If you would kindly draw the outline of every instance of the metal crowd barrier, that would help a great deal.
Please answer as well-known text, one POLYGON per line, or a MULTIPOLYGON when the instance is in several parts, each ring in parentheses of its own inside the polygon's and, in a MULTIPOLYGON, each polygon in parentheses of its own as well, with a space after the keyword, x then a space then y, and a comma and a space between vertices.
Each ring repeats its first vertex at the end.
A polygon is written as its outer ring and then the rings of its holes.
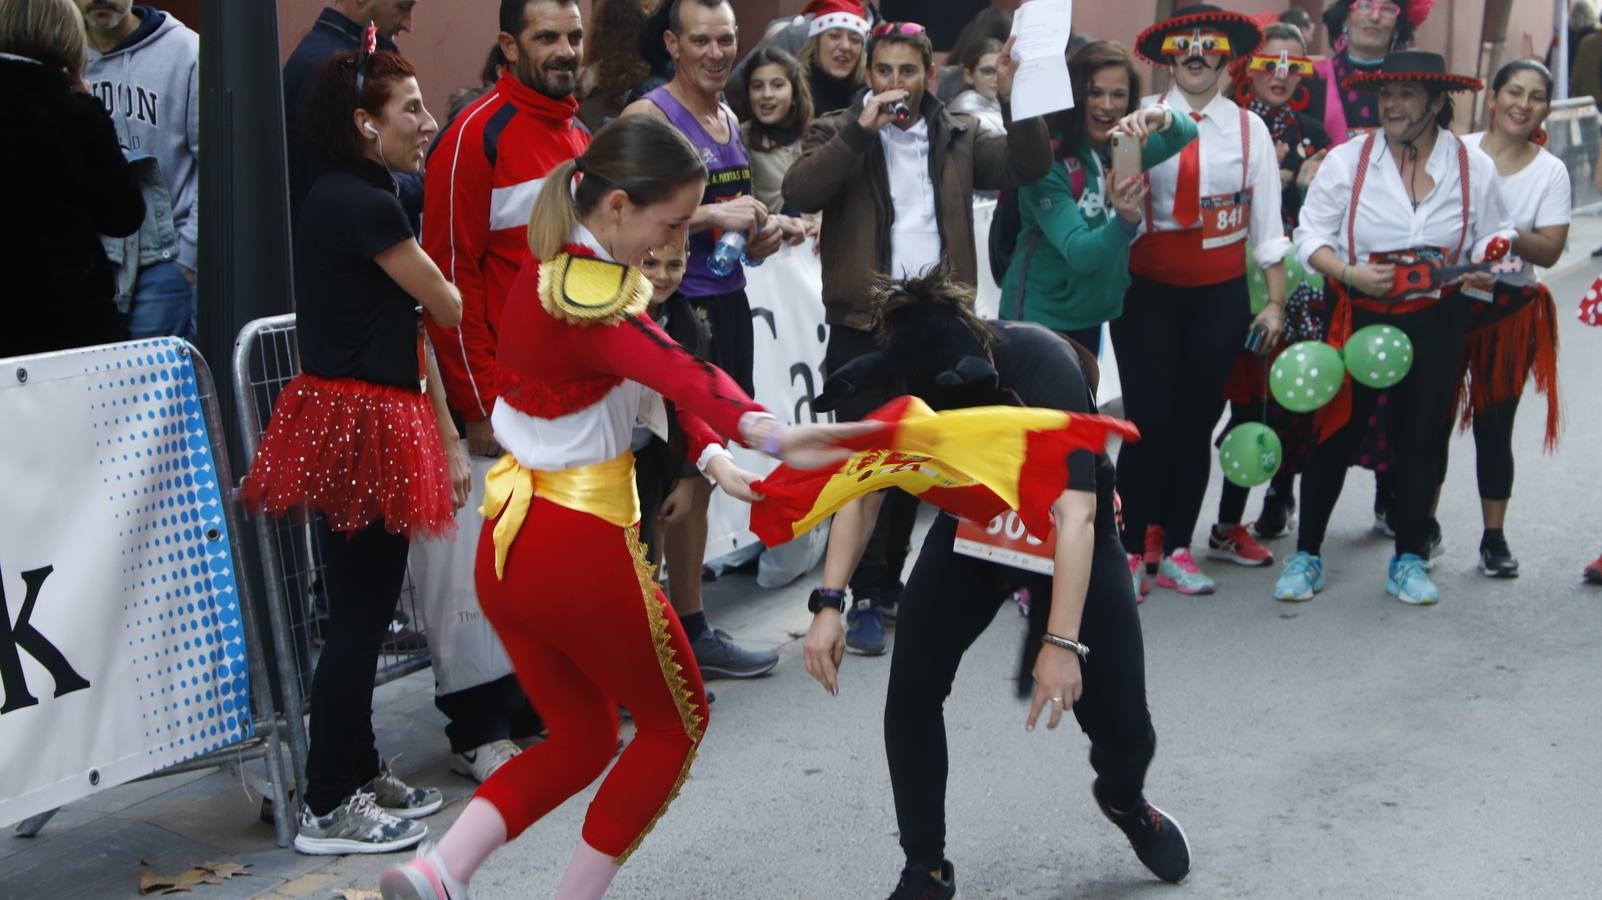
MULTIPOLYGON (((257 600, 246 572, 250 555, 246 553, 245 516, 234 491, 226 489, 234 484, 216 386, 206 361, 195 347, 186 343, 181 350, 189 355, 195 374, 197 391, 216 470, 233 558, 251 688, 253 738, 144 776, 141 780, 218 767, 228 770, 273 802, 273 818, 278 846, 289 847, 296 830, 296 814, 290 799, 290 780, 282 749, 287 736, 293 757, 297 743, 304 747, 304 724, 297 716, 279 717, 268 674, 266 646, 257 615, 257 600), (245 768, 243 762, 260 758, 265 761, 266 780, 245 768)), ((34 837, 56 813, 57 809, 20 821, 14 831, 22 837, 34 837)), ((275 628, 272 638, 276 644, 281 639, 275 628)))
POLYGON ((1592 96, 1585 96, 1554 101, 1552 111, 1544 126, 1548 134, 1547 148, 1564 162, 1570 176, 1573 213, 1590 214, 1602 212, 1602 194, 1594 184, 1595 166, 1602 143, 1602 120, 1592 96))
MULTIPOLYGON (((253 520, 274 634, 285 639, 274 647, 286 716, 297 719, 305 714, 316 657, 322 644, 322 627, 327 619, 327 597, 323 585, 321 552, 314 535, 310 515, 273 520, 261 515, 253 520)), ((234 377, 240 435, 247 459, 254 457, 280 391, 300 372, 294 314, 252 320, 241 330, 235 344, 234 377)), ((382 647, 375 682, 381 684, 429 666, 430 662, 419 602, 409 571, 399 598, 392 630, 382 647)), ((304 742, 293 747, 298 782, 303 780, 306 748, 304 742)))

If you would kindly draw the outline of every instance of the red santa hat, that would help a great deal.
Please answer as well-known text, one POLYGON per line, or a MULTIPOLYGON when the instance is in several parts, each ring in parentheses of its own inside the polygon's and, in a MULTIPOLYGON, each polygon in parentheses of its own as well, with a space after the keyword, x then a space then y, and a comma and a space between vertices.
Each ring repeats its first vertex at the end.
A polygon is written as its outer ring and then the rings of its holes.
POLYGON ((808 38, 813 37, 835 28, 845 28, 866 37, 869 27, 862 3, 858 0, 810 0, 801 14, 812 16, 808 31, 808 38))

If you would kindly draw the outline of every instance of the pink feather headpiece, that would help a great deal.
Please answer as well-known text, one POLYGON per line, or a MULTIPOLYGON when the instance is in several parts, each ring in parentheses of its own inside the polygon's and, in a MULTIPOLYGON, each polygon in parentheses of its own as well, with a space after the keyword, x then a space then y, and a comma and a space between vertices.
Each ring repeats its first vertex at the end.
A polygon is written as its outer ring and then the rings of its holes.
POLYGON ((1434 0, 1408 0, 1406 14, 1409 21, 1415 28, 1422 24, 1428 17, 1434 6, 1434 0))

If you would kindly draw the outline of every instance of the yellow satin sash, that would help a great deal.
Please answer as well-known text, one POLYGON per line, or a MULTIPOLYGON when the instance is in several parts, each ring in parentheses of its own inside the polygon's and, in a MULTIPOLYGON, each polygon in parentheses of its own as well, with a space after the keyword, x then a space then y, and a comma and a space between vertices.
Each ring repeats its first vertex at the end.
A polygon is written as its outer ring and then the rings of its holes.
POLYGON ((634 478, 634 458, 630 450, 606 462, 553 472, 531 470, 523 467, 511 454, 504 455, 486 475, 485 500, 479 511, 487 521, 499 516, 493 534, 496 551, 496 574, 498 580, 503 577, 506 556, 526 518, 533 498, 537 496, 564 507, 592 515, 621 528, 626 528, 638 522, 641 514, 634 478))

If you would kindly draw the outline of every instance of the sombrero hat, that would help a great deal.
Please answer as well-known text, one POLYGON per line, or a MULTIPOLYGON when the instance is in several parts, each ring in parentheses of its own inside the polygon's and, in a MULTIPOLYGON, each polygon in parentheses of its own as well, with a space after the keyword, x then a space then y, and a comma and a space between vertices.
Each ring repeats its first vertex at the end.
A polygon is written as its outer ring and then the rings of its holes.
POLYGON ((1406 50, 1389 53, 1379 67, 1349 77, 1340 85, 1346 91, 1376 91, 1385 83, 1415 83, 1439 87, 1449 92, 1465 91, 1476 92, 1483 88, 1483 82, 1475 78, 1447 72, 1445 58, 1439 54, 1426 51, 1406 50))
POLYGON ((1180 14, 1149 27, 1136 40, 1135 51, 1140 58, 1154 65, 1165 66, 1174 61, 1173 57, 1164 55, 1163 46, 1168 36, 1197 31, 1221 32, 1229 38, 1229 54, 1231 58, 1249 55, 1262 42, 1262 32, 1254 21, 1244 14, 1227 11, 1208 4, 1198 4, 1186 8, 1180 14))

